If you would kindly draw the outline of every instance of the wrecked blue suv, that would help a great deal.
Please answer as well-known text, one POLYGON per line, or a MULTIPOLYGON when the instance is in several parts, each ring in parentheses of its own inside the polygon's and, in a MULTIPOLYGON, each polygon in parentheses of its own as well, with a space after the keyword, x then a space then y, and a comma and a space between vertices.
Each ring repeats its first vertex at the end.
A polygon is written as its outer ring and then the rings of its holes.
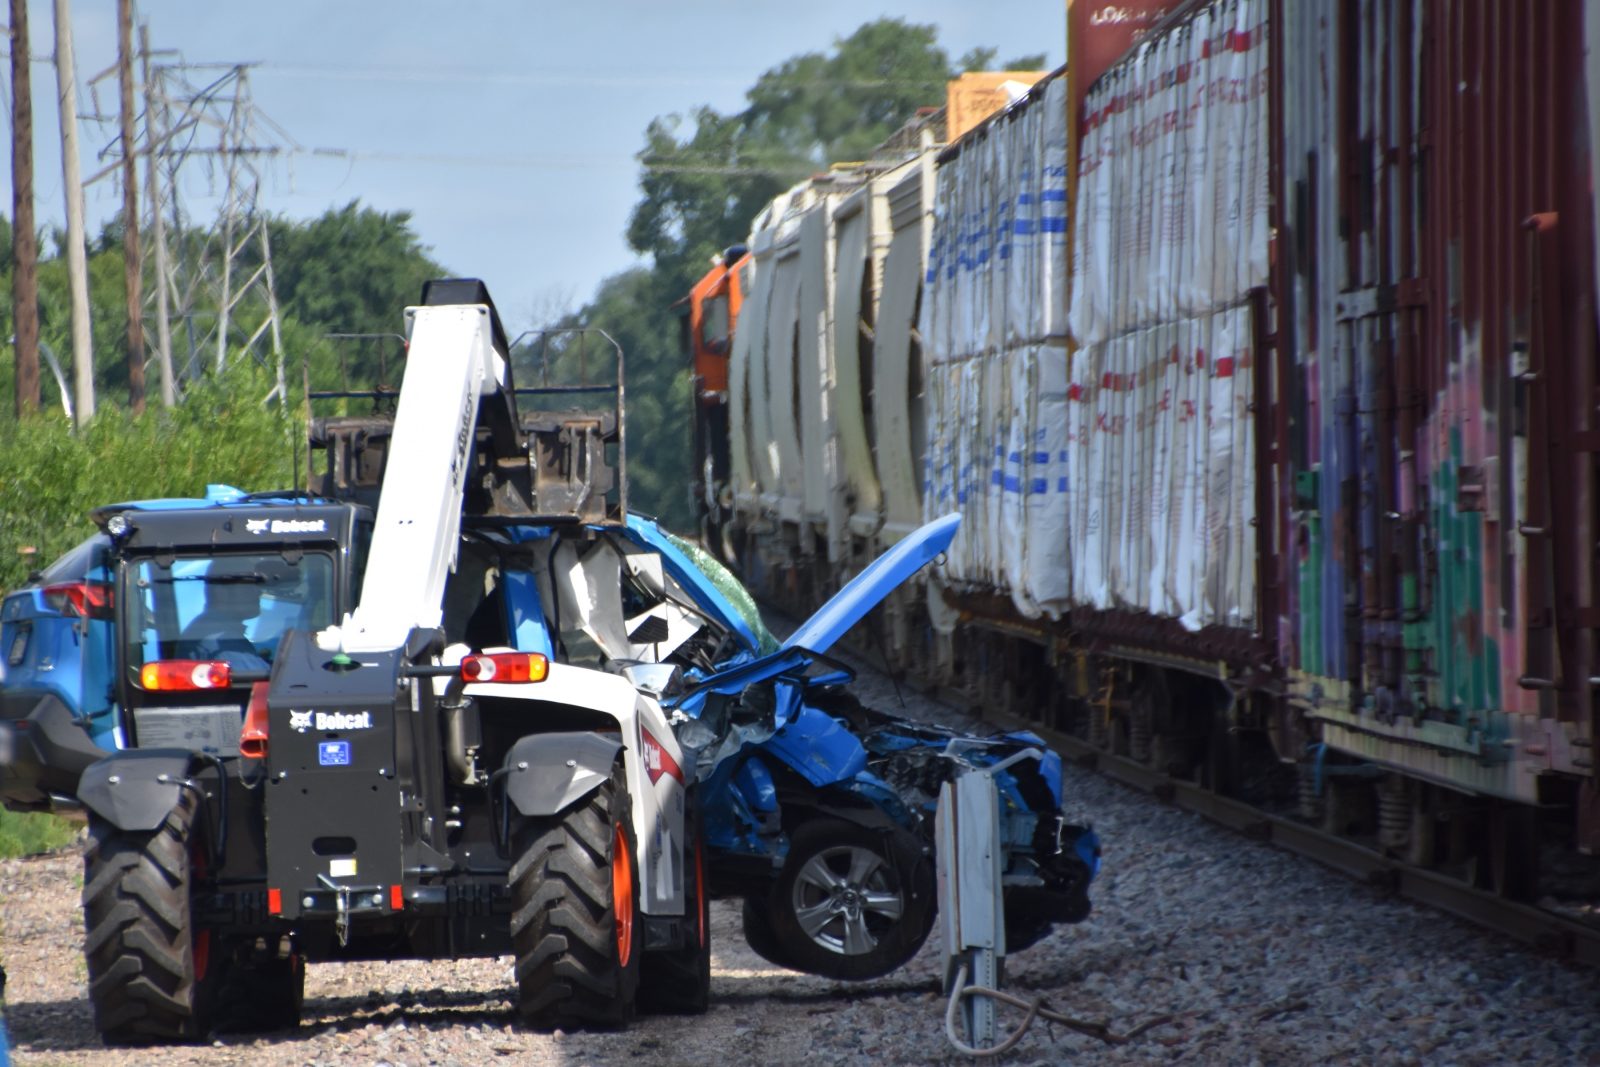
POLYGON ((1063 819, 1061 758, 1026 731, 977 737, 884 714, 863 705, 851 692, 852 671, 826 653, 879 602, 947 548, 960 518, 950 515, 919 529, 869 566, 780 644, 766 632, 744 588, 708 554, 645 520, 630 517, 627 533, 636 544, 660 555, 665 570, 689 592, 720 645, 711 670, 690 665, 662 696, 674 716, 679 742, 695 759, 713 897, 743 897, 745 938, 761 956, 781 966, 846 980, 873 978, 904 964, 924 942, 934 920, 933 815, 941 785, 966 766, 990 767, 1026 749, 1044 750, 1042 760, 1022 760, 995 774, 1000 801, 1007 949, 1016 952, 1043 937, 1055 924, 1081 921, 1090 911, 1088 887, 1099 866, 1099 843, 1093 831, 1063 819))

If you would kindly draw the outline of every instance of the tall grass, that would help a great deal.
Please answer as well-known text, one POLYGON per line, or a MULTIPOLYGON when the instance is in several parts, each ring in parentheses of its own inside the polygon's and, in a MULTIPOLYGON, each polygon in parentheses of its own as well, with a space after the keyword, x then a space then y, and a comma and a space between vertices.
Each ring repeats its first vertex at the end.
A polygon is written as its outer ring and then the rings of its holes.
POLYGON ((49 814, 19 813, 0 809, 0 859, 37 854, 59 848, 71 842, 77 834, 77 826, 67 820, 49 814))
POLYGON ((227 483, 248 490, 286 488, 292 484, 294 450, 304 431, 279 405, 261 403, 271 386, 258 369, 242 365, 228 374, 191 383, 181 404, 170 410, 154 405, 138 418, 113 407, 102 408, 88 427, 76 432, 58 414, 0 423, 0 590, 12 589, 94 531, 88 513, 95 507, 124 500, 203 495, 207 483, 227 483))

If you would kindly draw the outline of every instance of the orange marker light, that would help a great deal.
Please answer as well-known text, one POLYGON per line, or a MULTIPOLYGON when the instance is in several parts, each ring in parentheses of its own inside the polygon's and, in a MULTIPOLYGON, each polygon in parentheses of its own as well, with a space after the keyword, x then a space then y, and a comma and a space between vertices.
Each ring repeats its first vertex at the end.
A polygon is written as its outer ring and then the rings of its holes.
POLYGON ((151 691, 186 691, 226 688, 231 685, 231 667, 226 661, 155 660, 143 665, 140 671, 140 684, 143 689, 151 691))
POLYGON ((469 683, 534 683, 544 681, 548 674, 548 660, 542 653, 498 653, 490 654, 468 655, 460 663, 460 678, 469 683))

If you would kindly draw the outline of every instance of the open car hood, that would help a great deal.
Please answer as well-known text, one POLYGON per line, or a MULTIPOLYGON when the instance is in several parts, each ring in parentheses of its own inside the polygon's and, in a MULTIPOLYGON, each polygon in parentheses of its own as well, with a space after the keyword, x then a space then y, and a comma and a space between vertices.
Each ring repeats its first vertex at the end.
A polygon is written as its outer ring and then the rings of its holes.
MULTIPOLYGON (((733 693, 750 684, 780 675, 806 663, 810 653, 825 654, 846 632, 911 576, 944 553, 953 539, 960 522, 960 513, 953 513, 923 525, 885 552, 846 584, 784 642, 777 651, 708 676, 693 689, 694 698, 712 692, 733 693)), ((684 705, 699 703, 691 698, 684 705)))

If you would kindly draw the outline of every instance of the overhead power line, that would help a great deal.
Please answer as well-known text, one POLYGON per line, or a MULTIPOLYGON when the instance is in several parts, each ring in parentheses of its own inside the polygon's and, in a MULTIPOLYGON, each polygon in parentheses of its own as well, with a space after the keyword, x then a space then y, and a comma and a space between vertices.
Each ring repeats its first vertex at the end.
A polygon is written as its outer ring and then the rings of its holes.
MULTIPOLYGON (((312 80, 399 83, 499 85, 593 88, 643 88, 713 86, 748 90, 753 88, 744 77, 711 75, 701 68, 690 71, 648 71, 623 74, 597 73, 592 70, 557 70, 521 71, 487 70, 481 67, 349 66, 285 65, 266 63, 259 65, 260 74, 312 80)), ((943 85, 943 79, 783 79, 782 86, 797 88, 886 88, 943 85)))

